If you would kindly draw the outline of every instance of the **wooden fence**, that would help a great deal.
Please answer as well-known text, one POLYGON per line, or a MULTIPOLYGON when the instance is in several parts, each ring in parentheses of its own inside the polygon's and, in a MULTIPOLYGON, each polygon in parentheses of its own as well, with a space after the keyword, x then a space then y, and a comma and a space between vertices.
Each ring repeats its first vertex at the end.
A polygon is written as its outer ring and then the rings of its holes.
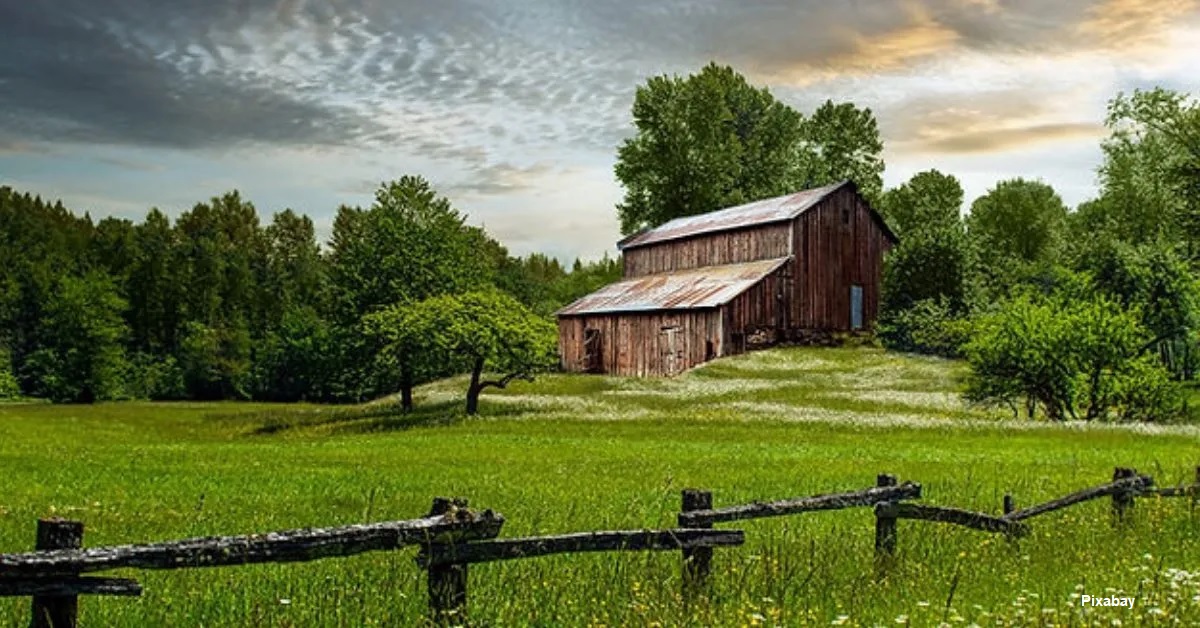
POLYGON ((31 625, 37 627, 74 627, 77 623, 79 595, 138 596, 143 590, 135 580, 81 575, 120 568, 178 569, 274 562, 297 562, 418 546, 417 565, 426 571, 431 619, 439 624, 464 622, 468 587, 468 565, 557 554, 608 551, 681 551, 684 592, 689 596, 700 594, 710 574, 713 548, 743 545, 745 538, 741 530, 714 530, 714 524, 860 507, 872 508, 875 520, 876 575, 886 574, 897 546, 899 519, 947 523, 1017 539, 1029 532, 1028 519, 1091 500, 1110 496, 1114 524, 1128 520, 1137 497, 1190 497, 1193 511, 1200 499, 1200 468, 1193 484, 1158 488, 1150 477, 1127 468, 1116 468, 1111 482, 1018 510, 1011 495, 1004 495, 1001 515, 909 502, 922 496, 921 484, 899 483, 893 475, 878 475, 874 487, 854 491, 714 508, 711 491, 684 489, 677 529, 657 530, 594 531, 525 538, 497 539, 505 520, 492 510, 472 511, 464 499, 435 498, 430 514, 417 519, 327 528, 302 529, 254 535, 199 538, 159 543, 82 549, 83 523, 56 519, 38 521, 35 552, 0 554, 0 596, 32 596, 31 625))

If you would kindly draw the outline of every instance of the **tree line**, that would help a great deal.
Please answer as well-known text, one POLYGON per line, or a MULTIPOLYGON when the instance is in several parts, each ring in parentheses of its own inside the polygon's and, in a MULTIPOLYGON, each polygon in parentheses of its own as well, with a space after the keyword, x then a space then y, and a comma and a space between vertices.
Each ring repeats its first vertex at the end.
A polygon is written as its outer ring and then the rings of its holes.
POLYGON ((869 203, 879 210, 901 241, 886 257, 878 339, 892 349, 966 358, 971 367, 967 396, 971 401, 1011 408, 1014 414, 1058 420, 1167 420, 1188 414, 1186 387, 1195 380, 1200 357, 1200 106, 1186 95, 1158 88, 1117 95, 1109 104, 1097 196, 1073 209, 1044 181, 1019 178, 999 182, 962 212, 965 194, 957 178, 931 168, 892 189, 882 189, 882 144, 873 114, 852 104, 827 102, 809 116, 794 110, 728 67, 711 64, 691 77, 654 77, 637 91, 632 112, 637 133, 620 147, 616 172, 627 193, 618 208, 625 234, 681 217, 846 179, 854 181, 869 203))
POLYGON ((110 217, 97 221, 26 193, 0 186, 0 397, 30 396, 70 402, 121 399, 231 399, 357 401, 403 390, 410 406, 412 386, 459 372, 477 371, 472 391, 489 383, 480 376, 484 368, 523 373, 553 360, 554 332, 549 318, 556 308, 621 276, 620 262, 607 258, 566 267, 541 253, 516 258, 482 229, 465 224, 465 217, 420 177, 404 177, 380 186, 370 207, 339 207, 328 246, 319 247, 311 218, 286 210, 274 214, 269 224, 261 224, 256 208, 235 191, 199 203, 173 220, 154 208, 139 222, 110 217), (397 351, 394 313, 412 308, 425 324, 420 350, 397 351), (490 317, 463 316, 467 310, 490 317), (488 336, 504 326, 501 337, 488 336))
MULTIPOLYGON (((1158 89, 1117 95, 1110 103, 1096 198, 1070 209, 1046 182, 1019 178, 999 182, 962 212, 965 194, 957 178, 934 169, 919 173, 895 188, 883 189, 883 142, 871 110, 828 100, 808 115, 797 111, 727 66, 710 64, 691 76, 655 76, 637 89, 632 109, 633 135, 618 147, 615 173, 626 193, 616 209, 624 235, 685 216, 850 179, 901 240, 886 258, 878 338, 892 349, 966 358, 971 367, 967 398, 1050 419, 1164 419, 1187 414, 1185 386, 1196 379, 1200 344, 1200 105, 1184 94, 1158 89)), ((65 401, 130 398, 355 401, 398 392, 405 408, 412 408, 414 386, 451 374, 468 373, 467 409, 476 410, 479 393, 554 364, 553 310, 620 277, 620 261, 607 258, 566 268, 542 254, 514 257, 481 229, 465 224, 464 216, 419 176, 381 184, 370 207, 339 207, 328 246, 317 246, 311 219, 286 209, 261 226, 256 208, 233 191, 199 204, 172 221, 154 208, 142 222, 74 215, 61 205, 0 187, 0 397, 26 395, 65 401)))

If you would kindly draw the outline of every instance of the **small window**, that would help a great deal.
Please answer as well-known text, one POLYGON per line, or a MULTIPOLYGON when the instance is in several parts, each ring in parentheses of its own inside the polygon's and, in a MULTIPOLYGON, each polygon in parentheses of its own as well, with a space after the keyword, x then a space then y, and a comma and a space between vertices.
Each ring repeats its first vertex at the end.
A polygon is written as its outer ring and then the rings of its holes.
POLYGON ((850 210, 847 208, 842 208, 842 221, 843 225, 850 225, 850 210))

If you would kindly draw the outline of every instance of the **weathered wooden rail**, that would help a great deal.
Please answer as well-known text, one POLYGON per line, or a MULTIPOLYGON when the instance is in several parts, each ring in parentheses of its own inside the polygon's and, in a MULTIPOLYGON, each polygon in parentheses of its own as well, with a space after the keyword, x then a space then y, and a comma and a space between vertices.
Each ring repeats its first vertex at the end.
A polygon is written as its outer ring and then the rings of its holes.
POLYGON ((1193 510, 1200 501, 1200 470, 1197 466, 1195 483, 1158 488, 1150 477, 1127 468, 1116 468, 1111 482, 1018 510, 1011 495, 1005 495, 1000 515, 908 502, 923 496, 920 483, 899 483, 894 475, 880 474, 874 487, 853 491, 713 508, 713 492, 696 489, 683 490, 677 529, 580 532, 527 538, 498 539, 505 519, 492 511, 471 511, 465 499, 435 498, 430 514, 417 519, 325 528, 311 528, 252 535, 195 538, 169 542, 82 549, 83 523, 59 520, 39 520, 34 553, 0 554, 0 596, 32 596, 31 626, 75 627, 79 595, 138 596, 143 590, 134 579, 91 577, 82 574, 121 568, 150 569, 181 569, 272 562, 299 562, 418 546, 417 565, 426 570, 431 617, 435 623, 463 623, 467 605, 468 565, 569 553, 615 551, 682 551, 683 582, 687 596, 699 594, 710 575, 713 548, 739 546, 746 542, 743 530, 714 530, 714 524, 852 508, 870 508, 874 515, 877 576, 886 574, 897 548, 897 522, 901 519, 951 524, 1016 539, 1030 533, 1029 519, 1099 498, 1111 497, 1114 523, 1127 521, 1137 498, 1191 497, 1193 510))

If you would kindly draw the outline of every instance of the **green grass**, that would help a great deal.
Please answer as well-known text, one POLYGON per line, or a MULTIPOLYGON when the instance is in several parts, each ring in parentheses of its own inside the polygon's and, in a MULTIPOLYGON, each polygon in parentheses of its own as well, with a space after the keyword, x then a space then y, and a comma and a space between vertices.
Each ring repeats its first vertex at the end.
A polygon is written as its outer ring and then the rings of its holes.
MULTIPOLYGON (((782 349, 718 361, 669 381, 557 375, 484 395, 481 417, 466 419, 459 410, 464 380, 447 380, 421 389, 415 414, 401 417, 390 400, 354 408, 233 403, 127 403, 87 406, 0 404, 0 552, 31 548, 36 518, 56 515, 85 521, 89 546, 408 518, 423 514, 435 495, 458 495, 506 515, 505 536, 590 530, 673 526, 682 487, 711 488, 717 506, 865 487, 882 471, 923 483, 926 502, 997 512, 1006 490, 1025 506, 1106 480, 1114 466, 1134 466, 1166 485, 1189 480, 1200 461, 1200 430, 1192 426, 1065 426, 1010 421, 1004 413, 964 407, 958 397, 961 364, 865 349, 782 349)), ((1014 545, 984 533, 924 522, 900 522, 898 563, 888 578, 876 583, 872 563, 873 516, 863 509, 743 523, 747 545, 716 550, 711 601, 687 607, 679 597, 679 554, 605 554, 550 557, 471 567, 470 615, 483 625, 817 624, 888 625, 906 617, 912 624, 1069 625, 1200 622, 1200 551, 1200 514, 1190 512, 1187 500, 1140 500, 1130 526, 1112 527, 1104 500, 1033 520, 1034 534, 1014 545), (1072 594, 1105 595, 1109 588, 1139 596, 1135 610, 1079 609, 1072 594)), ((145 584, 142 598, 87 598, 81 602, 83 625, 407 625, 422 622, 427 603, 422 576, 408 550, 299 564, 127 573, 145 584)), ((27 622, 28 600, 0 601, 0 625, 27 622)))

